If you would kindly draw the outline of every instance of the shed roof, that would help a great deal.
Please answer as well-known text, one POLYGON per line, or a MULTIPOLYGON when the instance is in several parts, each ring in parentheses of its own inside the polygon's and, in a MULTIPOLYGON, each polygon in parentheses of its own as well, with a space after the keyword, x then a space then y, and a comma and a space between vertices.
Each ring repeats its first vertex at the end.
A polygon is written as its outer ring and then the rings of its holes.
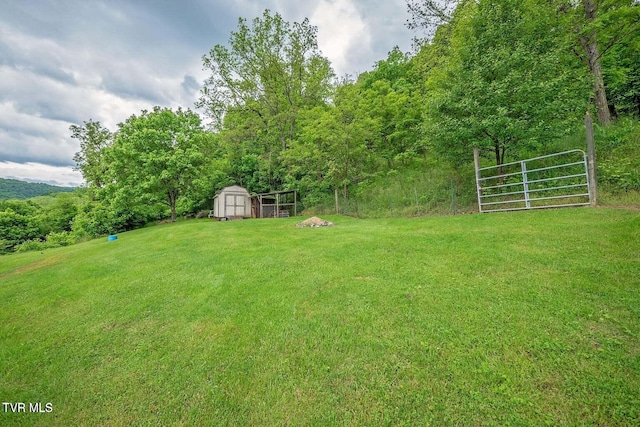
POLYGON ((229 186, 222 189, 219 193, 226 192, 246 193, 247 195, 249 194, 247 190, 243 187, 236 185, 232 185, 234 186, 229 186))

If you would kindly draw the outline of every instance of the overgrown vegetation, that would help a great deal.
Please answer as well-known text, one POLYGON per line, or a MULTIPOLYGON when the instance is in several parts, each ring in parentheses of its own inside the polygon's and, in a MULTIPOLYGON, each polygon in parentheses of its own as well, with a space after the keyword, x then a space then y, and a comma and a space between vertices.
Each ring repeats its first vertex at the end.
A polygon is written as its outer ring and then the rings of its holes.
MULTIPOLYGON (((92 199, 90 189, 79 189, 73 194, 58 194, 25 200, 0 201, 0 252, 39 250, 71 244, 91 238, 140 227, 153 220, 171 218, 166 204, 158 203, 128 207, 92 199)), ((351 186, 346 198, 342 190, 338 191, 338 210, 340 214, 363 218, 404 217, 459 214, 477 211, 473 166, 469 163, 456 168, 444 159, 434 156, 426 159, 416 158, 394 163, 395 168, 386 168, 351 186)), ((640 126, 635 119, 627 118, 607 127, 596 126, 600 205, 640 208, 640 126)), ((327 191, 304 192, 303 206, 306 214, 326 214, 336 213, 335 192, 327 191)), ((579 130, 564 138, 547 143, 542 150, 522 151, 521 156, 530 157, 584 146, 584 130, 579 130)), ((194 203, 189 194, 177 206, 178 215, 207 207, 205 194, 213 194, 214 188, 202 190, 203 204, 194 203)), ((220 174, 217 183, 230 183, 220 174)))
POLYGON ((631 119, 620 120, 618 125, 605 128, 598 128, 597 136, 599 143, 599 171, 600 182, 607 191, 616 194, 634 192, 640 192, 640 126, 637 120, 631 119))
POLYGON ((577 4, 536 1, 489 0, 480 2, 409 2, 413 27, 427 29, 433 37, 420 40, 412 55, 393 49, 387 58, 377 62, 372 70, 358 76, 335 79, 330 64, 318 49, 316 29, 307 21, 288 23, 279 14, 267 11, 251 22, 240 18, 237 30, 231 33, 228 44, 215 46, 203 58, 204 68, 210 72, 198 104, 213 123, 209 149, 216 162, 208 170, 212 177, 204 187, 213 190, 232 181, 254 192, 296 188, 308 208, 339 190, 346 200, 365 183, 396 170, 414 167, 422 158, 435 156, 444 170, 470 163, 473 145, 484 148, 483 154, 499 163, 528 154, 538 154, 555 141, 579 131, 586 109, 594 110, 602 126, 610 125, 609 106, 621 115, 635 115, 636 92, 629 89, 637 67, 632 59, 638 54, 640 7, 626 0, 607 2, 587 1, 577 4), (611 103, 607 101, 604 82, 612 89, 611 103), (603 61, 612 54, 620 61, 603 61))

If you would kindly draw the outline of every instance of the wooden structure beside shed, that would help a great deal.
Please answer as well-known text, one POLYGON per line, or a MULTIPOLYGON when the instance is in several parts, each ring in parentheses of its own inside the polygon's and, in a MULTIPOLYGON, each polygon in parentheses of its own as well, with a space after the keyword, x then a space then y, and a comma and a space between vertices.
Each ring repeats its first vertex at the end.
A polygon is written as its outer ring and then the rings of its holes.
POLYGON ((252 216, 255 218, 280 218, 284 217, 297 216, 297 190, 287 190, 281 191, 257 194, 252 197, 252 216))

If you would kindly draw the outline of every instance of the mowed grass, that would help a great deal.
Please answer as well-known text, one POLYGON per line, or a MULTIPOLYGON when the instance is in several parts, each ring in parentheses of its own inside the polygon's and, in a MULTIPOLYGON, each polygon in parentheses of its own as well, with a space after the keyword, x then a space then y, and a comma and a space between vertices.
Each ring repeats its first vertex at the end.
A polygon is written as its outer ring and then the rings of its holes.
POLYGON ((100 239, 71 247, 0 257, 0 401, 52 403, 52 413, 0 413, 0 425, 254 425, 258 426, 307 425, 640 425, 640 215, 637 211, 589 208, 415 219, 360 220, 344 217, 328 217, 337 224, 331 228, 295 229, 300 218, 222 222, 193 220, 122 233, 116 242, 100 239))

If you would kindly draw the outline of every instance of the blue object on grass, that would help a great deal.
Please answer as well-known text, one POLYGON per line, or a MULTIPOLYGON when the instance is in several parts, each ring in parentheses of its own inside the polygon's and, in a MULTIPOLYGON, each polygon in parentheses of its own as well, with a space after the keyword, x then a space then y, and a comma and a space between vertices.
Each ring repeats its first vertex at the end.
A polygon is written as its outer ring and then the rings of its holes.
POLYGON ((112 241, 117 240, 117 235, 109 235, 108 237, 108 241, 112 241))

